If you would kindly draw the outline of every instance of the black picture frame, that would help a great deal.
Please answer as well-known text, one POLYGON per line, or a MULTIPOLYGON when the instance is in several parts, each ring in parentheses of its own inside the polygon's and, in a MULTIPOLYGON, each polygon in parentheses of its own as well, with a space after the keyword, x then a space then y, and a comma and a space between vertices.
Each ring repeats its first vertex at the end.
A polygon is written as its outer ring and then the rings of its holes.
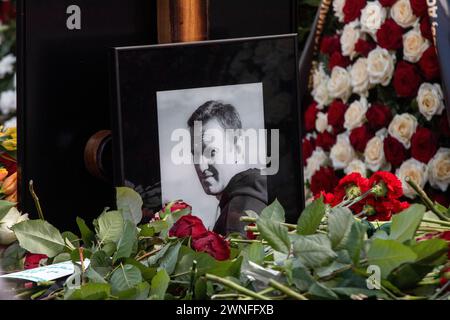
MULTIPOLYGON (((159 45, 130 47, 115 47, 111 53, 111 62, 113 70, 111 81, 111 99, 113 131, 114 182, 116 186, 131 186, 143 195, 145 208, 151 211, 158 210, 163 204, 157 192, 161 180, 159 146, 157 104, 156 93, 162 91, 223 86, 261 82, 264 88, 264 117, 265 129, 278 129, 280 133, 280 170, 276 175, 268 177, 269 204, 276 199, 285 207, 287 221, 296 222, 305 202, 304 197, 301 146, 302 116, 299 105, 298 78, 298 44, 297 33, 283 35, 159 45), (279 101, 280 96, 286 99, 279 101)), ((189 187, 190 181, 179 181, 189 187)))

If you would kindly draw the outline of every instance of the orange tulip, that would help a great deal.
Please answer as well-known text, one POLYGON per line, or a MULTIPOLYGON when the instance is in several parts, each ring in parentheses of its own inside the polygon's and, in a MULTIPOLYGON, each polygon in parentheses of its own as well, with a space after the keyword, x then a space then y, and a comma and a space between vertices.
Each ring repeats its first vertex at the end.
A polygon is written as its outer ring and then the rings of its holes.
POLYGON ((5 200, 10 202, 17 203, 17 189, 13 194, 9 195, 5 200))
POLYGON ((17 189, 17 172, 15 172, 15 173, 6 178, 3 183, 1 191, 5 194, 8 195, 12 195, 17 189))
POLYGON ((6 168, 0 168, 0 181, 2 181, 8 176, 8 172, 6 168))

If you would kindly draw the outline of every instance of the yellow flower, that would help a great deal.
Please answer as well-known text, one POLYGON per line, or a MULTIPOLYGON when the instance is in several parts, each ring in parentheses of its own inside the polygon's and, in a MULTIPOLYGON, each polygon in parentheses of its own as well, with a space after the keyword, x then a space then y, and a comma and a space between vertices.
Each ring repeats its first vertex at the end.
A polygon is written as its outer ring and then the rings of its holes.
POLYGON ((13 151, 17 150, 17 139, 8 139, 3 142, 2 145, 5 149, 9 151, 13 151))
POLYGON ((2 181, 8 176, 8 172, 6 168, 0 168, 0 181, 2 181))

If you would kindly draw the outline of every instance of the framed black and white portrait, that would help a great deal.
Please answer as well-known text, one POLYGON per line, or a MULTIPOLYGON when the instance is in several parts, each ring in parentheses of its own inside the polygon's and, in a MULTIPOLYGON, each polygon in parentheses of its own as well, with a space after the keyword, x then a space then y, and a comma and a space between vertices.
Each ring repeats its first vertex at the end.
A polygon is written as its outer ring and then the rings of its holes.
POLYGON ((112 83, 115 94, 113 101, 115 172, 115 184, 132 187, 143 196, 145 209, 149 212, 156 212, 169 201, 182 200, 191 205, 193 214, 201 218, 208 228, 224 235, 234 232, 244 233, 244 224, 239 219, 249 210, 259 213, 276 199, 284 206, 288 221, 295 222, 304 205, 303 181, 300 149, 301 123, 298 100, 297 41, 296 35, 277 36, 138 47, 115 48, 113 56, 114 74, 112 83))

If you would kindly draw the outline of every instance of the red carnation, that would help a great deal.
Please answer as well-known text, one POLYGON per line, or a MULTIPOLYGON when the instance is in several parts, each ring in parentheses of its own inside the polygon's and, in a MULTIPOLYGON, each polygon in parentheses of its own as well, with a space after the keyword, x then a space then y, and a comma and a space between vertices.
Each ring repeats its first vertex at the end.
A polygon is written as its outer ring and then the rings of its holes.
MULTIPOLYGON (((369 180, 363 177, 362 177, 360 173, 351 173, 340 180, 333 192, 334 196, 333 206, 337 205, 342 202, 347 193, 352 191, 348 191, 350 187, 357 187, 358 190, 353 191, 354 192, 359 191, 351 196, 354 198, 365 193, 369 190, 369 180)), ((358 208, 352 208, 354 212, 359 212, 363 208, 359 204, 358 208)))
POLYGON ((380 4, 385 7, 389 7, 396 3, 397 0, 379 0, 380 4))
POLYGON ((412 137, 411 142, 411 153, 412 157, 426 164, 431 160, 436 153, 438 148, 438 140, 435 134, 430 130, 426 128, 420 127, 416 131, 412 137))
POLYGON ((321 167, 313 176, 311 179, 311 184, 310 189, 314 195, 318 194, 322 191, 329 193, 331 193, 337 185, 339 181, 332 167, 321 167))
POLYGON ((433 41, 433 39, 431 25, 430 20, 428 16, 426 16, 422 18, 420 22, 420 29, 422 36, 430 41, 433 41))
POLYGON ((400 61, 397 65, 394 76, 393 84, 396 92, 399 97, 416 97, 418 89, 421 83, 421 79, 418 71, 416 66, 412 64, 405 61, 400 61))
POLYGON ((369 186, 372 187, 378 184, 383 183, 386 190, 386 194, 381 196, 390 199, 397 199, 403 196, 403 190, 401 181, 393 174, 389 172, 379 171, 372 175, 372 176, 369 180, 369 186))
POLYGON ((338 35, 334 35, 332 36, 324 36, 321 41, 320 50, 321 53, 330 55, 336 51, 340 52, 341 48, 340 39, 338 35))
POLYGON ((428 11, 428 6, 426 2, 426 0, 410 0, 411 7, 413 12, 415 16, 420 17, 427 15, 428 11))
POLYGON ((323 201, 325 204, 329 204, 332 205, 334 203, 335 199, 335 195, 332 193, 326 193, 322 191, 321 192, 315 195, 314 198, 316 200, 320 198, 321 197, 323 197, 323 201))
POLYGON ((360 38, 356 43, 355 46, 355 51, 363 56, 367 57, 368 55, 372 50, 376 48, 376 44, 373 42, 364 40, 360 38))
POLYGON ((392 114, 391 110, 388 106, 380 104, 373 104, 368 110, 366 114, 366 117, 368 121, 368 126, 375 132, 383 128, 388 127, 392 119, 392 114))
POLYGON ((438 77, 439 77, 440 73, 439 67, 438 60, 435 47, 434 46, 430 46, 423 54, 421 58, 418 63, 419 66, 425 79, 429 81, 438 77))
POLYGON ((376 34, 378 43, 383 48, 390 50, 396 50, 402 47, 403 44, 402 39, 404 31, 402 27, 397 24, 393 19, 387 19, 377 32, 376 34))
POLYGON ((306 110, 304 116, 304 127, 307 133, 308 132, 313 131, 315 128, 316 117, 318 112, 317 105, 317 104, 318 103, 314 102, 310 104, 306 110))
POLYGON ((372 198, 367 202, 374 207, 376 214, 368 217, 368 221, 390 221, 393 215, 401 212, 405 210, 410 206, 408 202, 400 202, 399 200, 393 199, 376 200, 372 198))
POLYGON ((361 14, 362 9, 366 6, 366 0, 346 0, 345 4, 343 8, 344 18, 344 23, 348 23, 359 18, 361 14))
POLYGON ((351 62, 349 58, 342 55, 340 51, 335 51, 331 56, 329 60, 329 65, 328 63, 329 70, 331 70, 336 66, 346 68, 351 62))
POLYGON ((230 246, 228 242, 220 235, 210 231, 204 233, 201 237, 193 238, 192 245, 193 249, 199 252, 203 252, 207 253, 217 260, 221 261, 226 260, 230 258, 230 246))
POLYGON ((339 133, 343 130, 343 126, 345 119, 345 113, 347 109, 347 105, 345 104, 340 100, 334 100, 330 105, 327 113, 328 123, 330 125, 333 127, 335 133, 339 133))
POLYGON ((375 136, 374 135, 369 129, 367 125, 363 125, 363 126, 353 129, 350 134, 350 142, 356 151, 360 152, 364 152, 366 146, 370 139, 371 139, 375 136))
POLYGON ((336 142, 336 136, 332 134, 327 131, 322 132, 324 133, 319 133, 317 136, 316 140, 316 144, 317 146, 322 148, 325 151, 330 151, 336 142))
POLYGON ((208 231, 203 224, 202 220, 197 217, 193 216, 190 214, 181 217, 172 227, 169 232, 169 236, 172 237, 182 238, 187 237, 198 237, 208 231))
POLYGON ((315 143, 313 139, 312 138, 308 139, 304 138, 306 139, 303 139, 302 148, 302 153, 304 165, 306 165, 308 157, 309 158, 310 158, 315 148, 315 143))
POLYGON ((389 136, 385 138, 384 143, 384 151, 386 159, 391 165, 395 168, 399 167, 409 156, 408 151, 398 140, 389 135, 389 136))
POLYGON ((44 260, 49 258, 45 255, 41 254, 35 254, 27 253, 25 257, 24 266, 24 268, 25 270, 32 269, 40 267, 40 263, 43 259, 44 260))

